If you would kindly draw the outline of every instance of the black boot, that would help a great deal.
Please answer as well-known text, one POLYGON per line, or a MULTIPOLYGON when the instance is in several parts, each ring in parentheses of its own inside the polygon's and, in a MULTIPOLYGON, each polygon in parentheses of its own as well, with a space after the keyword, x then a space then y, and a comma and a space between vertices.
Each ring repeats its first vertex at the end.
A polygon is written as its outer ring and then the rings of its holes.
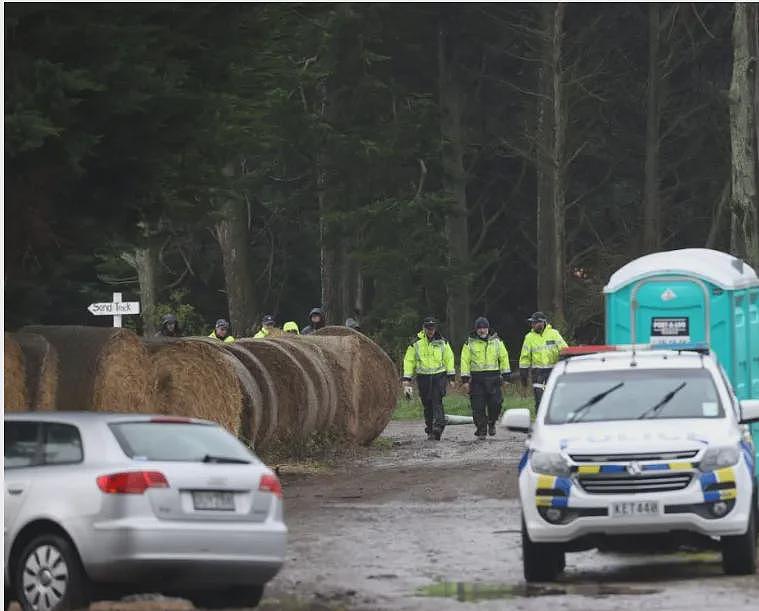
POLYGON ((496 432, 496 427, 494 423, 490 423, 488 427, 488 434, 491 436, 495 436, 496 432))

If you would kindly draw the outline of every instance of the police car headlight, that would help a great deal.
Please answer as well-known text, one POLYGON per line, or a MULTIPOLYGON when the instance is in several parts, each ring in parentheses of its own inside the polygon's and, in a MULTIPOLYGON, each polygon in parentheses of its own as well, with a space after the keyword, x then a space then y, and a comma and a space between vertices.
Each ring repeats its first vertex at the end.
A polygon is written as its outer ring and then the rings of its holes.
POLYGON ((554 453, 537 451, 533 451, 530 456, 531 468, 537 473, 549 475, 568 477, 570 474, 569 466, 560 453, 554 453))
POLYGON ((716 447, 707 449, 700 463, 699 467, 702 472, 707 472, 734 465, 739 461, 740 456, 740 452, 737 446, 729 446, 725 447, 716 447))

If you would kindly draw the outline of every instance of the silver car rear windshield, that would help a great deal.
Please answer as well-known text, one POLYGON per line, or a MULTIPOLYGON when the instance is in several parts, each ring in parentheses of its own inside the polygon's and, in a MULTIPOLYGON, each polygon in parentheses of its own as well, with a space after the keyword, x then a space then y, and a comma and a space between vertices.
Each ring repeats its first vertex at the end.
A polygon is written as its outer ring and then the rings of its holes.
POLYGON ((673 369, 669 370, 632 370, 563 374, 557 379, 545 419, 545 424, 563 424, 575 422, 587 422, 656 419, 722 418, 724 413, 713 378, 706 369, 673 369))
POLYGON ((156 461, 211 462, 245 463, 258 462, 257 458, 241 443, 233 436, 224 430, 216 426, 192 423, 136 421, 109 424, 110 428, 126 455, 135 460, 156 461))

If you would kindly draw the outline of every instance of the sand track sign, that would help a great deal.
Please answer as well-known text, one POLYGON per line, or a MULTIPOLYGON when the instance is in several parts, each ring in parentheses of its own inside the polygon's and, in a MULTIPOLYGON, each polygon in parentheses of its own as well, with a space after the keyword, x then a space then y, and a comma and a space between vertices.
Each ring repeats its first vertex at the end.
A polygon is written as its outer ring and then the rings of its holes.
POLYGON ((113 327, 122 327, 122 316, 129 315, 138 315, 140 312, 140 302, 122 302, 122 293, 113 293, 113 302, 92 303, 87 308, 90 313, 97 316, 113 316, 113 327))

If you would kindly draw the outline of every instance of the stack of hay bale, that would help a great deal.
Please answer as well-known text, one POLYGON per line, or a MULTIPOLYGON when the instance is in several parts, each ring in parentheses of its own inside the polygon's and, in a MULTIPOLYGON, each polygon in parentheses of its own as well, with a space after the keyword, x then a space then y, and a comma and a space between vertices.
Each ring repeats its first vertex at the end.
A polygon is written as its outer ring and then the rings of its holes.
POLYGON ((15 335, 6 334, 5 389, 5 409, 28 409, 89 410, 168 414, 204 418, 218 422, 228 430, 260 448, 271 442, 305 439, 314 433, 334 433, 351 443, 367 443, 377 437, 387 425, 397 401, 397 376, 393 362, 376 344, 362 334, 344 327, 327 327, 310 336, 281 335, 259 340, 245 339, 227 345, 207 338, 151 339, 141 340, 128 330, 111 328, 32 326, 15 335))

